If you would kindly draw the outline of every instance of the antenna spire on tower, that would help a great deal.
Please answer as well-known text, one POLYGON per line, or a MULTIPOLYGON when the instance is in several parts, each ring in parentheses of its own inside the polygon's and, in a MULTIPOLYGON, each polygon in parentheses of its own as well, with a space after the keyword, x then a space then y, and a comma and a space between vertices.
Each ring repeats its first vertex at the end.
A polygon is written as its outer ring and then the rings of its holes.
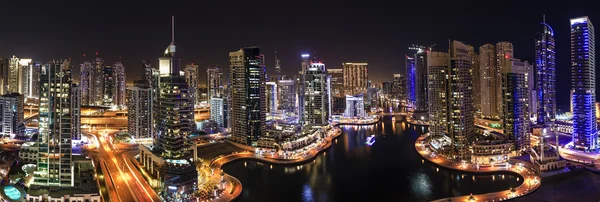
POLYGON ((545 24, 545 14, 543 14, 543 21, 545 24))
POLYGON ((172 16, 172 40, 174 43, 174 35, 175 37, 174 30, 174 16, 172 16))

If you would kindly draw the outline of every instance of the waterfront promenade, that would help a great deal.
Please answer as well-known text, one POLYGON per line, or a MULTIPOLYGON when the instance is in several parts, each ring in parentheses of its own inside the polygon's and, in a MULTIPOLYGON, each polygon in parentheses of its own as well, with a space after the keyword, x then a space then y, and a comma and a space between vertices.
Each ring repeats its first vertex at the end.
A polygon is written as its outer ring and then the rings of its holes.
POLYGON ((437 165, 445 168, 462 172, 475 173, 483 174, 484 173, 509 173, 516 174, 524 182, 519 186, 512 189, 489 193, 473 195, 460 196, 433 200, 439 202, 446 201, 503 201, 523 196, 529 194, 538 189, 541 185, 541 178, 530 168, 507 164, 507 166, 477 167, 467 163, 457 163, 451 162, 438 155, 432 154, 429 147, 425 142, 429 135, 428 133, 419 137, 415 143, 415 148, 417 151, 424 159, 437 165))
MULTIPOLYGON (((342 131, 340 128, 334 128, 328 132, 328 134, 325 138, 325 143, 320 145, 316 147, 312 150, 306 155, 302 158, 296 159, 279 159, 264 157, 252 152, 248 151, 238 152, 227 155, 221 156, 214 159, 210 162, 210 168, 217 170, 221 170, 223 165, 237 160, 246 159, 259 161, 274 164, 292 165, 297 164, 303 164, 313 160, 322 152, 327 149, 332 145, 333 140, 341 135, 342 131)), ((225 174, 224 178, 227 182, 226 188, 223 195, 214 201, 230 201, 238 197, 242 190, 242 185, 240 181, 234 177, 227 174, 225 174)))

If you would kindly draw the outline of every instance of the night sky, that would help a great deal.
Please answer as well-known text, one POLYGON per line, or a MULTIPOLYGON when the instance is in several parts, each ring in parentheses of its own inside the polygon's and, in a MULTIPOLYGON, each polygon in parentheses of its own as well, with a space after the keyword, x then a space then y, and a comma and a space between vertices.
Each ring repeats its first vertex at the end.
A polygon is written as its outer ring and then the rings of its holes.
POLYGON ((0 57, 16 56, 42 62, 54 59, 72 58, 78 76, 79 64, 84 60, 92 60, 96 52, 109 63, 122 61, 126 68, 127 77, 130 82, 141 77, 141 60, 149 59, 156 63, 171 40, 171 15, 175 15, 177 54, 184 64, 195 63, 200 66, 200 83, 204 82, 205 68, 213 64, 228 70, 228 53, 245 46, 259 46, 266 56, 268 72, 273 72, 274 57, 273 53, 276 49, 286 75, 296 74, 300 69, 300 54, 305 53, 315 53, 330 68, 339 68, 342 62, 369 62, 369 77, 374 83, 392 79, 392 73, 404 72, 404 55, 414 53, 407 48, 412 44, 430 45, 435 44, 434 50, 443 51, 447 50, 448 39, 459 40, 477 47, 485 43, 495 43, 499 41, 511 41, 515 48, 515 57, 532 61, 534 54, 534 34, 542 28, 539 24, 544 13, 547 21, 555 30, 557 54, 558 105, 568 108, 570 83, 570 41, 569 18, 587 15, 595 25, 600 26, 600 7, 591 1, 500 1, 483 3, 478 1, 418 1, 422 3, 401 3, 389 4, 373 1, 343 1, 339 2, 281 1, 277 3, 247 0, 243 2, 227 1, 144 1, 137 2, 113 1, 62 1, 0 0, 0 57))

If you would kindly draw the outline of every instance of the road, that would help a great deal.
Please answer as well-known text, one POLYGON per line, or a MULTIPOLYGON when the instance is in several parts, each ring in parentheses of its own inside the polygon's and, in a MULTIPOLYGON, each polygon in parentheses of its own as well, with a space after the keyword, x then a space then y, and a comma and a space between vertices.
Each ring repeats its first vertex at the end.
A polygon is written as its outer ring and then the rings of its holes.
POLYGON ((129 161, 124 158, 124 154, 115 147, 109 139, 109 135, 102 135, 94 134, 98 135, 99 145, 98 150, 100 159, 105 162, 106 167, 108 171, 106 179, 107 184, 111 183, 114 184, 115 193, 110 193, 112 199, 115 194, 119 197, 118 201, 128 201, 145 202, 160 202, 161 200, 156 193, 141 176, 137 169, 129 161))

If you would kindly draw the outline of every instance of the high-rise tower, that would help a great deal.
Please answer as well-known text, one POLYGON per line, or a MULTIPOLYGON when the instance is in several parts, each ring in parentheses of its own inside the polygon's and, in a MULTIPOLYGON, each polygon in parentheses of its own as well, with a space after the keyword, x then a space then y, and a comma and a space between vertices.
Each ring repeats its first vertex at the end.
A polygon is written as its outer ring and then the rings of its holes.
POLYGON ((63 61, 51 61, 42 66, 40 78, 39 126, 39 133, 38 137, 39 149, 39 153, 37 163, 37 170, 34 174, 34 185, 45 186, 68 187, 73 186, 73 178, 71 139, 72 135, 71 116, 71 84, 72 80, 71 71, 71 60, 65 60, 63 61))
POLYGON ((573 101, 573 132, 572 134, 574 146, 581 149, 597 149, 597 126, 595 116, 595 104, 596 98, 595 91, 596 87, 595 72, 595 34, 593 25, 588 17, 584 16, 570 19, 571 29, 571 58, 573 101))
POLYGON ((206 79, 206 83, 208 94, 207 96, 209 99, 213 97, 224 97, 223 76, 223 74, 220 68, 216 66, 210 66, 206 71, 207 78, 206 79))
POLYGON ((428 90, 429 104, 428 108, 429 110, 429 124, 430 122, 429 130, 432 137, 442 137, 445 133, 447 126, 447 106, 449 94, 447 94, 447 85, 448 77, 449 57, 448 53, 431 51, 427 53, 429 79, 428 80, 429 92, 428 90))
POLYGON ((113 100, 113 104, 118 107, 125 107, 126 105, 126 76, 124 67, 122 63, 120 62, 116 62, 112 67, 113 71, 114 81, 114 87, 113 92, 114 90, 113 96, 114 96, 113 100))
POLYGON ((537 123, 543 126, 551 126, 553 121, 555 120, 556 112, 556 80, 555 47, 555 42, 553 29, 549 25, 545 23, 545 17, 542 23, 543 28, 542 31, 538 33, 535 42, 535 53, 536 57, 535 70, 535 91, 533 96, 535 99, 535 108, 537 119, 537 123))
POLYGON ((525 62, 512 58, 506 57, 502 58, 503 70, 502 76, 503 114, 503 130, 506 137, 513 145, 513 151, 529 151, 530 147, 529 128, 530 123, 529 118, 529 98, 530 72, 531 65, 525 62))
POLYGON ((262 137, 265 132, 266 126, 266 108, 265 85, 265 75, 266 71, 263 59, 259 47, 246 47, 234 52, 229 52, 230 64, 229 79, 231 84, 230 89, 230 107, 232 140, 248 145, 256 146, 258 140, 262 137))
POLYGON ((407 101, 410 107, 416 104, 416 96, 417 98, 416 91, 416 71, 415 60, 413 57, 405 56, 406 73, 407 77, 406 76, 407 101))
POLYGON ((499 73, 497 69, 495 49, 494 45, 490 44, 485 44, 479 47, 479 72, 481 77, 480 79, 481 107, 481 113, 482 117, 495 118, 499 117, 499 108, 500 104, 497 96, 500 95, 498 85, 500 82, 498 77, 499 73))
POLYGON ((199 103, 198 99, 197 98, 199 97, 198 92, 198 79, 197 74, 198 65, 196 65, 192 63, 193 64, 186 65, 184 69, 184 74, 186 81, 188 84, 190 96, 192 96, 192 100, 194 101, 194 106, 199 103))
POLYGON ((455 159, 463 159, 470 158, 470 152, 469 150, 472 139, 474 126, 474 114, 473 97, 472 82, 473 82, 471 69, 472 61, 468 54, 468 46, 458 41, 450 41, 449 63, 447 97, 447 114, 448 126, 447 130, 452 140, 452 154, 455 159))
POLYGON ((344 76, 343 77, 344 83, 345 93, 349 95, 355 95, 363 93, 364 95, 367 91, 368 75, 368 63, 342 63, 344 76))
MULTIPOLYGON (((303 73, 304 81, 303 85, 304 89, 304 119, 306 124, 317 125, 324 125, 328 124, 329 118, 329 88, 327 71, 325 65, 314 56, 310 61, 308 66, 303 73)), ((364 69, 366 72, 366 63, 364 63, 364 69)), ((362 64, 357 64, 358 66, 362 66, 362 64)), ((359 86, 355 89, 361 89, 359 86)))

